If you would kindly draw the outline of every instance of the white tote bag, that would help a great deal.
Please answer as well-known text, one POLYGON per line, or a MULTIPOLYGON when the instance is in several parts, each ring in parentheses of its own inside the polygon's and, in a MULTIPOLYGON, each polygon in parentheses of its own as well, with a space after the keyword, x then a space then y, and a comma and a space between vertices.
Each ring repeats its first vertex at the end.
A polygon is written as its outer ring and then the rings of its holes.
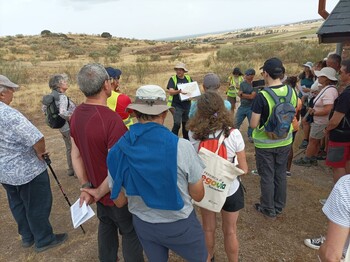
POLYGON ((221 134, 218 144, 218 148, 215 153, 203 147, 199 149, 198 155, 202 160, 206 167, 204 171, 203 178, 205 193, 204 198, 199 202, 193 201, 198 206, 207 209, 214 212, 220 212, 226 200, 230 186, 234 179, 238 176, 244 174, 244 171, 238 168, 232 163, 217 154, 220 147, 225 138, 223 134, 221 134))

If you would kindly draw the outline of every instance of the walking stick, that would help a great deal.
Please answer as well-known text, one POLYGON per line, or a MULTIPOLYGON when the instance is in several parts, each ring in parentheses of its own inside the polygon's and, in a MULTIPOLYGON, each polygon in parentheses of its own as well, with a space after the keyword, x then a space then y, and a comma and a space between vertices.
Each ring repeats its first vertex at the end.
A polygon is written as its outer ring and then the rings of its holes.
MULTIPOLYGON (((48 166, 51 171, 51 172, 59 187, 69 206, 70 208, 71 206, 71 204, 60 183, 51 165, 51 161, 48 155, 49 154, 45 154, 44 156, 43 154, 44 159, 48 166)), ((81 224, 80 227, 85 235, 85 233, 86 233, 83 227, 82 226, 81 224)))

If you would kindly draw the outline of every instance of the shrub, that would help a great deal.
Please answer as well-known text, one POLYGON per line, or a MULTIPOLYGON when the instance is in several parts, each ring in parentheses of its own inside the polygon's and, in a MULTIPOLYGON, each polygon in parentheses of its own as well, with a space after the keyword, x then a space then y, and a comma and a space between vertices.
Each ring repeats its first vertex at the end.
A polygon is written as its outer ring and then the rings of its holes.
POLYGON ((18 62, 5 62, 0 64, 0 74, 4 75, 9 78, 12 82, 19 84, 19 85, 28 83, 29 75, 30 75, 28 69, 18 62))
POLYGON ((42 37, 46 37, 51 35, 51 31, 47 30, 43 30, 43 32, 42 30, 40 34, 42 37))
POLYGON ((158 54, 151 54, 150 57, 150 61, 160 61, 161 60, 161 56, 158 54))
POLYGON ((133 72, 136 77, 138 83, 143 83, 144 80, 146 75, 148 74, 149 68, 148 63, 136 63, 133 68, 133 72))
POLYGON ((103 55, 101 53, 97 51, 94 51, 89 53, 89 57, 91 57, 95 62, 99 62, 99 58, 103 55))
POLYGON ((111 34, 107 32, 103 32, 101 35, 102 38, 108 38, 108 39, 112 38, 112 35, 111 34))

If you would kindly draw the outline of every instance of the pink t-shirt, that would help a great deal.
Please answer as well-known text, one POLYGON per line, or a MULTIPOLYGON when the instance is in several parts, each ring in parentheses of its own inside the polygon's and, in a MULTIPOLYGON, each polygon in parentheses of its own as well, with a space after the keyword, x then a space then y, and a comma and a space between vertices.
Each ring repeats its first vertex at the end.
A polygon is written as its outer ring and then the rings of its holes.
MULTIPOLYGON (((338 96, 338 92, 335 86, 327 86, 323 88, 322 89, 316 97, 314 101, 317 101, 314 105, 315 112, 316 111, 322 111, 324 106, 327 105, 333 105, 335 100, 338 96)), ((328 124, 329 120, 329 115, 326 115, 322 116, 314 116, 314 123, 321 125, 325 125, 328 124)))
MULTIPOLYGON (((70 127, 71 136, 79 150, 82 157, 89 180, 93 185, 96 188, 102 183, 107 176, 108 173, 106 160, 108 151, 124 134, 127 130, 119 115, 112 111, 107 106, 87 104, 83 103, 76 108, 71 118, 70 127)), ((110 197, 110 192, 100 199, 100 202, 104 205, 109 206, 113 206, 114 204, 110 197)))

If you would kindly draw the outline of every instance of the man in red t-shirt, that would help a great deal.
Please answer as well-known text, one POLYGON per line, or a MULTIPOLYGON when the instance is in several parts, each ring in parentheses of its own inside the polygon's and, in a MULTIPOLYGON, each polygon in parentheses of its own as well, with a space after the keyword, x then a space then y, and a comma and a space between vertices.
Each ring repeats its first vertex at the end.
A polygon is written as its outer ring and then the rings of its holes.
MULTIPOLYGON (((78 84, 80 89, 86 97, 85 102, 76 108, 71 118, 72 158, 74 170, 78 178, 82 188, 91 187, 98 188, 108 175, 106 162, 106 158, 109 150, 127 130, 120 117, 107 107, 107 99, 111 94, 112 89, 109 76, 105 69, 99 64, 88 64, 83 67, 78 74, 78 84)), ((132 218, 127 205, 121 208, 116 207, 111 199, 109 193, 105 195, 100 199, 94 199, 87 193, 81 191, 80 200, 81 205, 84 201, 89 205, 97 200, 97 215, 100 221, 99 224, 98 237, 99 257, 100 261, 117 261, 118 257, 118 229, 123 238, 123 255, 125 261, 143 261, 143 251, 133 227, 132 222, 132 218)))

